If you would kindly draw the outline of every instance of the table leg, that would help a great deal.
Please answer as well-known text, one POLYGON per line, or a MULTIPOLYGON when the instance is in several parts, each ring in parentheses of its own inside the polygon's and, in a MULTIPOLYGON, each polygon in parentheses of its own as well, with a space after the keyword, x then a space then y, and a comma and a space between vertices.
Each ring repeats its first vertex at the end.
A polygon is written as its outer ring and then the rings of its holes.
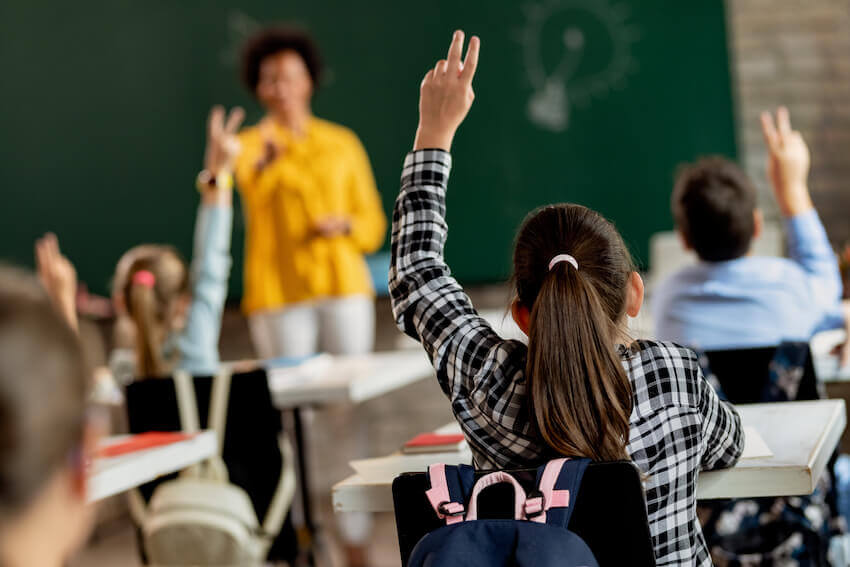
POLYGON ((296 447, 296 451, 298 482, 300 489, 304 524, 299 530, 299 544, 302 548, 307 564, 311 566, 315 565, 314 548, 316 530, 313 522, 312 511, 312 505, 308 472, 305 435, 300 407, 292 409, 294 434, 296 447))

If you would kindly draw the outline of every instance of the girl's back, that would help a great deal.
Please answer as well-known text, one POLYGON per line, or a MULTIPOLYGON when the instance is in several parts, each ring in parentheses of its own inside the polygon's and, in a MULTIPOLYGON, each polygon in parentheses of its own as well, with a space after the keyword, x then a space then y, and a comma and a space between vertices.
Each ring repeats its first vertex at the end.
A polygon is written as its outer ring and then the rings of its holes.
POLYGON ((646 475, 647 505, 658 565, 712 565, 695 514, 696 481, 701 468, 732 465, 744 448, 739 415, 720 400, 702 375, 694 353, 673 344, 630 340, 622 333, 626 315, 637 316, 643 297, 642 283, 615 228, 598 214, 578 205, 555 205, 534 211, 520 229, 514 253, 514 282, 517 296, 512 306, 514 318, 529 337, 529 344, 500 338, 478 314, 442 259, 447 232, 445 216, 451 140, 473 101, 471 83, 478 57, 479 40, 472 38, 466 60, 461 64, 463 33, 456 32, 448 57, 427 74, 421 86, 420 121, 413 151, 405 158, 401 189, 393 214, 392 257, 389 280, 394 315, 400 328, 423 344, 473 452, 476 465, 483 468, 508 468, 535 465, 555 455, 590 457, 595 460, 632 459, 646 475))
MULTIPOLYGON (((395 216, 390 286, 394 313, 401 329, 422 342, 432 359, 440 383, 472 449, 476 466, 483 468, 510 468, 536 466, 555 454, 542 437, 535 422, 526 375, 528 347, 520 341, 502 339, 477 312, 441 258, 445 239, 444 202, 450 162, 447 152, 421 151, 408 154, 395 216)), ((630 381, 633 401, 629 422, 628 454, 647 477, 646 490, 648 513, 658 564, 711 565, 695 514, 697 477, 700 470, 733 465, 744 448, 739 416, 731 407, 721 402, 702 375, 695 353, 673 344, 640 340, 617 350, 630 381)))

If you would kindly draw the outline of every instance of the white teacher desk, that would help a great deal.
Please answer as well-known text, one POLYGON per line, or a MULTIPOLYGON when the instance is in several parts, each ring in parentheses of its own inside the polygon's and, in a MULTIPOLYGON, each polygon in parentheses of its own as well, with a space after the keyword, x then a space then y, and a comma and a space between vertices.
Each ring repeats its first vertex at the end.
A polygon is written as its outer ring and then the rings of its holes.
MULTIPOLYGON (((267 368, 270 392, 275 406, 282 410, 290 410, 293 418, 293 432, 296 448, 297 474, 300 488, 304 527, 308 540, 312 541, 315 525, 312 516, 312 505, 305 430, 301 412, 303 408, 314 407, 338 403, 360 403, 412 384, 435 376, 433 368, 425 352, 417 344, 416 348, 347 356, 321 355, 296 367, 267 368)), ((233 364, 233 370, 239 370, 243 364, 233 364)))
MULTIPOLYGON (((179 471, 213 456, 217 450, 217 441, 215 431, 204 431, 191 438, 166 445, 138 451, 114 457, 94 459, 88 481, 88 500, 94 502, 139 486, 162 476, 179 471)), ((100 445, 105 446, 124 440, 128 436, 116 436, 104 439, 100 445)))
POLYGON ((324 355, 315 361, 306 363, 314 366, 313 370, 308 369, 300 375, 293 372, 293 368, 270 368, 268 372, 270 389, 274 404, 281 409, 289 409, 307 406, 317 406, 335 403, 360 403, 408 385, 434 376, 434 370, 425 352, 420 348, 346 356, 334 356, 324 355))
MULTIPOLYGON (((697 497, 704 499, 799 495, 812 493, 846 425, 846 414, 843 400, 818 400, 812 401, 743 405, 737 406, 745 426, 752 426, 758 431, 774 456, 741 460, 734 468, 700 473, 697 497)), ((354 474, 333 487, 333 502, 335 511, 391 511, 393 507, 391 487, 395 472, 386 475, 370 474, 368 479, 354 474)), ((409 456, 397 455, 401 461, 392 467, 397 470, 424 471, 424 467, 405 469, 404 462, 409 456)), ((441 458, 451 465, 450 454, 441 454, 441 458)), ((459 452, 455 464, 464 459, 459 452)))

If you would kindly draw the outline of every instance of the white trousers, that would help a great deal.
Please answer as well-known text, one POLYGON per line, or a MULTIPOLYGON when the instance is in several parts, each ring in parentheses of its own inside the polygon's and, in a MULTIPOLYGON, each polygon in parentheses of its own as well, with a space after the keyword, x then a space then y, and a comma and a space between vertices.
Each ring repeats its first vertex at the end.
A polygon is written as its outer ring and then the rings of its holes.
MULTIPOLYGON (((375 301, 369 296, 350 296, 293 304, 278 310, 261 312, 251 315, 248 320, 253 342, 258 356, 263 359, 279 357, 300 357, 322 352, 345 355, 362 354, 373 351, 375 338, 375 301)), ((343 540, 349 545, 364 545, 371 534, 372 518, 370 513, 355 512, 337 515, 337 523, 343 540)), ((361 458, 368 445, 364 429, 361 424, 355 427, 353 443, 347 449, 349 459, 361 458)), ((340 409, 342 420, 350 427, 356 419, 349 408, 340 409)), ((297 524, 303 521, 296 505, 292 520, 297 524)), ((312 422, 312 411, 301 412, 304 419, 312 422)))
POLYGON ((342 298, 333 298, 293 304, 278 310, 260 312, 249 316, 249 324, 253 342, 259 357, 264 359, 284 356, 291 357, 306 356, 320 352, 335 354, 361 354, 373 351, 375 336, 375 301, 369 296, 350 296, 342 298))

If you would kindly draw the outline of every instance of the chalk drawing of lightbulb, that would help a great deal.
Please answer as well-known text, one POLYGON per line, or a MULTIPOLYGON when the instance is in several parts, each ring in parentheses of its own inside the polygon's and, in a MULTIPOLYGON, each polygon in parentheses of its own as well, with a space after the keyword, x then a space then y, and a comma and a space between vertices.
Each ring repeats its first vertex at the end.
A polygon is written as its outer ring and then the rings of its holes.
POLYGON ((605 0, 545 0, 524 6, 525 24, 519 35, 522 48, 525 73, 533 89, 526 110, 529 120, 538 127, 555 132, 565 131, 569 127, 571 110, 576 105, 585 105, 595 98, 604 96, 612 89, 624 88, 628 76, 637 71, 637 62, 632 53, 632 47, 639 38, 639 29, 631 23, 628 6, 605 0), (545 42, 547 50, 556 45, 561 54, 543 52, 545 42), (560 33, 557 42, 552 42, 552 33, 560 33), (547 64, 547 59, 555 59, 556 65, 547 64), (596 65, 586 65, 592 59, 596 65))

